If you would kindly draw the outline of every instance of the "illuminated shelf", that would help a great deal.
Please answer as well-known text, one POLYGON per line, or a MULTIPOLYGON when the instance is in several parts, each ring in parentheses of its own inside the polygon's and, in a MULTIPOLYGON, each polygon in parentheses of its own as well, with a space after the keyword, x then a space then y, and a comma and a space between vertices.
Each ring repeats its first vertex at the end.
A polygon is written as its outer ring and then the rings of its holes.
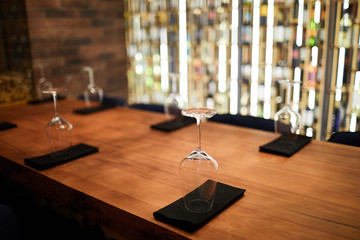
MULTIPOLYGON (((338 37, 339 23, 342 16, 341 6, 345 1, 306 0, 299 3, 297 0, 271 1, 232 1, 232 0, 178 1, 152 0, 126 0, 126 43, 128 48, 129 80, 129 103, 142 102, 161 104, 169 93, 169 80, 165 75, 170 72, 181 73, 182 94, 186 95, 189 105, 214 107, 219 113, 239 113, 272 119, 276 111, 282 107, 281 99, 284 97, 284 90, 277 84, 282 79, 299 80, 302 84, 293 91, 292 105, 304 118, 301 133, 318 139, 326 139, 331 131, 335 102, 335 93, 340 90, 336 86, 339 48, 337 46, 337 39, 329 39, 329 32, 338 37), (152 6, 162 6, 153 11, 152 6), (154 61, 154 55, 161 58, 154 61), (335 92, 327 89, 338 89, 335 92)), ((359 70, 356 62, 358 48, 353 45, 346 50, 351 52, 347 60, 349 63, 348 78, 351 79, 345 84, 349 90, 348 99, 352 98, 356 72, 359 70)), ((359 26, 359 8, 357 1, 348 1, 353 13, 354 26, 359 26)), ((345 104, 345 116, 351 112, 351 101, 349 99, 342 104, 345 104)), ((347 130, 349 125, 346 123, 340 130, 347 130)))
POLYGON ((360 57, 358 49, 359 45, 359 31, 360 5, 358 1, 348 1, 337 1, 332 3, 332 15, 335 21, 330 23, 334 32, 333 37, 330 41, 329 46, 329 52, 332 57, 328 67, 331 71, 329 74, 329 80, 325 86, 325 90, 327 94, 326 102, 328 103, 325 113, 327 117, 323 124, 324 130, 323 136, 326 140, 331 136, 332 132, 341 131, 359 131, 360 119, 360 94, 359 90, 360 84, 360 57), (350 20, 350 28, 348 26, 350 20))

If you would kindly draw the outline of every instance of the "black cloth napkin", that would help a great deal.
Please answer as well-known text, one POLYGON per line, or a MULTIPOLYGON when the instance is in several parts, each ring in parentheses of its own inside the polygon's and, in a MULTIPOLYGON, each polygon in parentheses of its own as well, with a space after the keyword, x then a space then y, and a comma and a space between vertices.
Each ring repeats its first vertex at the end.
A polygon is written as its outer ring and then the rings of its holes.
POLYGON ((196 122, 195 118, 185 117, 181 117, 183 118, 177 118, 163 122, 157 124, 151 125, 151 128, 155 129, 169 132, 186 126, 191 124, 196 123, 196 122))
POLYGON ((0 125, 0 131, 3 130, 4 130, 17 127, 17 126, 18 125, 7 122, 1 122, 0 125))
MULTIPOLYGON (((47 96, 49 97, 44 97, 43 99, 39 99, 31 100, 26 103, 30 104, 34 104, 34 105, 48 102, 52 102, 53 101, 53 97, 51 96, 47 96)), ((57 100, 61 100, 66 99, 66 96, 64 96, 58 95, 57 98, 57 100)))
POLYGON ((311 138, 306 136, 301 135, 297 135, 296 141, 294 142, 290 142, 289 138, 287 136, 283 135, 278 138, 264 145, 260 146, 259 151, 261 152, 265 152, 283 156, 289 157, 291 156, 302 148, 306 145, 311 141, 311 138))
POLYGON ((101 111, 108 109, 113 108, 116 106, 116 103, 106 103, 99 106, 88 108, 75 109, 74 112, 75 113, 84 115, 93 113, 101 111))
MULTIPOLYGON (((169 224, 184 230, 191 232, 193 232, 199 229, 228 206, 242 196, 246 190, 244 189, 234 187, 223 183, 217 182, 213 206, 211 210, 203 213, 194 213, 189 211, 185 209, 183 197, 179 199, 167 206, 153 213, 154 217, 158 220, 169 224)), ((208 180, 205 184, 213 180, 208 180)))
POLYGON ((98 152, 98 148, 86 144, 80 143, 79 144, 72 146, 69 148, 65 150, 67 154, 66 154, 61 157, 58 156, 56 154, 61 152, 53 153, 51 153, 44 155, 25 159, 25 164, 38 170, 44 170, 64 163, 83 157, 90 154, 98 152))

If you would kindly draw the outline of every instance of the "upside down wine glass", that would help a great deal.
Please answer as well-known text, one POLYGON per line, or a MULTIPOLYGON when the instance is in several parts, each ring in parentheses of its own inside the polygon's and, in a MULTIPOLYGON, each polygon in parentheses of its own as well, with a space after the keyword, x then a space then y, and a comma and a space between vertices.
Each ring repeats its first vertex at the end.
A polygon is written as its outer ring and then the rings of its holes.
POLYGON ((72 144, 72 128, 73 128, 72 124, 67 121, 61 117, 57 110, 57 96, 58 92, 65 91, 65 89, 55 88, 51 88, 43 91, 43 93, 52 94, 54 103, 54 109, 55 113, 54 116, 50 121, 45 127, 45 131, 46 131, 50 147, 51 153, 52 151, 51 157, 54 159, 61 159, 65 157, 69 154, 69 148, 72 144))
POLYGON ((182 185, 182 190, 185 207, 188 211, 198 213, 209 211, 212 207, 216 188, 216 182, 218 166, 217 161, 201 149, 201 134, 200 127, 201 119, 205 117, 209 118, 216 114, 214 110, 206 108, 190 108, 181 111, 184 116, 195 118, 197 123, 197 148, 181 161, 179 169, 182 185))
POLYGON ((164 111, 167 117, 170 118, 174 117, 177 119, 181 119, 182 115, 181 110, 186 106, 186 102, 180 96, 178 92, 178 86, 180 79, 181 74, 175 73, 170 73, 167 75, 171 78, 170 85, 170 92, 169 96, 165 99, 164 104, 164 111))
POLYGON ((86 104, 88 108, 95 107, 96 107, 102 104, 103 100, 103 89, 99 87, 95 86, 95 84, 93 70, 91 67, 85 67, 84 66, 83 71, 88 72, 89 78, 89 83, 86 90, 84 92, 84 96, 86 104))
POLYGON ((274 117, 275 131, 276 133, 280 133, 284 142, 291 144, 295 142, 297 137, 297 133, 299 132, 301 123, 301 117, 299 113, 293 110, 290 106, 290 99, 292 86, 301 82, 292 82, 288 80, 281 80, 280 83, 286 86, 286 95, 285 104, 283 108, 276 112, 274 117))

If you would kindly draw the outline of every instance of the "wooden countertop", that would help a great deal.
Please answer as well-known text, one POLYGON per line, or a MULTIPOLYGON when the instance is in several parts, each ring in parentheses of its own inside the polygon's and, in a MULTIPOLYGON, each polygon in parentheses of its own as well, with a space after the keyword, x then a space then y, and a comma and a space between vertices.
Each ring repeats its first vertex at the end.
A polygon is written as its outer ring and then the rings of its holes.
POLYGON ((151 112, 119 107, 88 115, 73 114, 73 109, 84 107, 84 102, 67 99, 59 102, 58 109, 61 115, 73 125, 73 143, 86 143, 100 148, 99 152, 44 171, 38 171, 24 165, 24 158, 48 153, 48 145, 44 129, 45 124, 53 117, 53 106, 51 102, 37 105, 23 104, 0 107, 0 122, 5 121, 17 124, 18 127, 0 132, 0 173, 17 182, 39 193, 75 210, 93 220, 131 239, 151 238, 160 239, 360 239, 360 148, 314 140, 290 158, 259 152, 259 146, 276 138, 274 133, 210 122, 203 122, 202 127, 202 148, 219 162, 218 181, 247 190, 244 196, 196 232, 189 233, 153 219, 153 212, 171 203, 181 197, 180 180, 178 176, 178 166, 181 160, 196 148, 196 125, 191 125, 169 133, 151 129, 150 125, 166 120, 165 115, 151 112))

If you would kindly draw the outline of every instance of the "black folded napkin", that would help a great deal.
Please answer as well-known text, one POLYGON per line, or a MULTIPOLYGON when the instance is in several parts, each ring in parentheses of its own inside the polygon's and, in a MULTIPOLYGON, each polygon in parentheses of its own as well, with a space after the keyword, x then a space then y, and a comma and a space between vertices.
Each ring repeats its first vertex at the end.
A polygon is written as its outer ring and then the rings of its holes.
POLYGON ((113 108, 116 106, 116 103, 106 103, 99 106, 88 108, 75 109, 74 112, 75 113, 84 115, 93 113, 108 109, 113 108))
POLYGON ((86 144, 80 143, 60 152, 66 151, 67 155, 60 157, 52 157, 57 155, 57 153, 51 153, 44 155, 25 159, 25 164, 38 170, 44 170, 64 163, 83 157, 90 154, 98 152, 98 148, 86 144))
MULTIPOLYGON (((39 104, 48 102, 52 102, 53 101, 53 97, 51 96, 47 97, 45 97, 41 99, 37 99, 28 101, 27 103, 30 104, 39 104)), ((58 97, 57 95, 57 100, 61 100, 66 99, 66 96, 63 96, 59 95, 58 97)))
POLYGON ((308 144, 311 140, 311 138, 306 136, 301 135, 297 135, 296 141, 292 142, 291 142, 287 136, 283 135, 278 138, 264 145, 260 146, 259 151, 264 152, 270 153, 283 156, 289 157, 291 156, 298 151, 303 147, 308 144))
POLYGON ((191 124, 196 123, 196 122, 195 118, 185 117, 181 117, 183 118, 177 118, 163 122, 156 124, 152 125, 151 128, 155 129, 169 132, 170 131, 176 130, 183 127, 191 124))
MULTIPOLYGON (((217 182, 213 206, 211 210, 203 213, 194 213, 189 211, 185 209, 183 197, 179 199, 167 206, 153 213, 154 217, 158 220, 190 232, 194 232, 195 231, 204 225, 228 206, 242 196, 246 190, 230 186, 223 183, 217 182)), ((206 183, 213 180, 208 180, 206 183)))
POLYGON ((3 130, 4 130, 17 127, 17 126, 18 125, 7 122, 1 122, 0 125, 0 131, 3 130))

